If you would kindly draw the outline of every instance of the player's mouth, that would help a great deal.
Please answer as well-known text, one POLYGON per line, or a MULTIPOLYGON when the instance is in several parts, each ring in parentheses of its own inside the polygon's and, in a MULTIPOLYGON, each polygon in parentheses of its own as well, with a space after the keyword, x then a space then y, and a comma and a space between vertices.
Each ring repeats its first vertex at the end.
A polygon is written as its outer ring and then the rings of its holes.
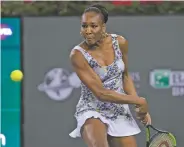
POLYGON ((92 38, 86 38, 86 41, 90 43, 94 41, 94 39, 92 38))
POLYGON ((85 39, 87 40, 93 40, 93 38, 91 37, 87 38, 85 39))

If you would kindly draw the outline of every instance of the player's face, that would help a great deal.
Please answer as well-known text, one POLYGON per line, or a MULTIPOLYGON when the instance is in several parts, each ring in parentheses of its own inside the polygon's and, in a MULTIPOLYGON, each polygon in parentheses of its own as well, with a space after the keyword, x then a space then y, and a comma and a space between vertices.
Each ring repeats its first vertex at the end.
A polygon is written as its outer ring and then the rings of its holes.
POLYGON ((87 12, 82 15, 81 26, 81 34, 84 38, 87 44, 92 45, 96 43, 97 41, 101 40, 103 32, 105 32, 105 26, 101 18, 100 14, 98 14, 94 12, 87 12))

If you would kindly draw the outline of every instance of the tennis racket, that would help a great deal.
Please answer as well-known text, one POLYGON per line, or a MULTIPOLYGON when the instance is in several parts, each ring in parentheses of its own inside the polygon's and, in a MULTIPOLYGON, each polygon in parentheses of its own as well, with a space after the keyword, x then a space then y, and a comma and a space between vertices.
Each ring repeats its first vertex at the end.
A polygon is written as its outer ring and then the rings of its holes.
POLYGON ((147 125, 146 128, 146 147, 176 147, 176 140, 174 136, 174 135, 169 132, 161 130, 160 130, 156 128, 151 125, 147 125), (154 130, 155 131, 157 132, 155 134, 151 136, 150 128, 154 130))

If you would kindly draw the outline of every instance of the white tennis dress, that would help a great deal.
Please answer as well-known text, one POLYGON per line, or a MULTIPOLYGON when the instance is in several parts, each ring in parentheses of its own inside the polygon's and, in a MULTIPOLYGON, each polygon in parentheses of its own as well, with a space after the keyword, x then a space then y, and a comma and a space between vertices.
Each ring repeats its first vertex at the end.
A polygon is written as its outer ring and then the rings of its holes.
MULTIPOLYGON (((81 96, 79 101, 76 107, 76 111, 75 116, 77 120, 77 128, 72 132, 69 135, 74 138, 79 137, 81 137, 80 131, 86 120, 90 118, 99 118, 103 123, 107 124, 107 133, 112 136, 118 137, 129 136, 134 135, 140 133, 140 130, 137 124, 132 116, 131 112, 130 112, 128 104, 118 104, 107 102, 102 102, 97 99, 93 94, 90 89, 88 89, 82 82, 81 85, 81 96)), ((75 46, 74 50, 75 49, 79 50, 83 55, 88 62, 91 67, 96 73, 100 78, 105 88, 113 90, 120 93, 125 94, 123 88, 123 82, 122 84, 123 79, 122 75, 124 71, 124 63, 122 59, 122 54, 120 50, 116 34, 111 34, 113 47, 115 54, 115 59, 113 63, 111 65, 103 67, 98 64, 98 63, 89 53, 79 46, 75 46)))

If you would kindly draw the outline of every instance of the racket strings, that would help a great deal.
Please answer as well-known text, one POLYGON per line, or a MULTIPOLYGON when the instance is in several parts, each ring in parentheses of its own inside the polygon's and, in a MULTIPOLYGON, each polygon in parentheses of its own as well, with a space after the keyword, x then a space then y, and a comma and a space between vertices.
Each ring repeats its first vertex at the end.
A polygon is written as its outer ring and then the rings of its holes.
POLYGON ((174 147, 174 146, 173 142, 171 138, 168 134, 164 133, 160 133, 156 135, 151 142, 149 147, 174 147))

